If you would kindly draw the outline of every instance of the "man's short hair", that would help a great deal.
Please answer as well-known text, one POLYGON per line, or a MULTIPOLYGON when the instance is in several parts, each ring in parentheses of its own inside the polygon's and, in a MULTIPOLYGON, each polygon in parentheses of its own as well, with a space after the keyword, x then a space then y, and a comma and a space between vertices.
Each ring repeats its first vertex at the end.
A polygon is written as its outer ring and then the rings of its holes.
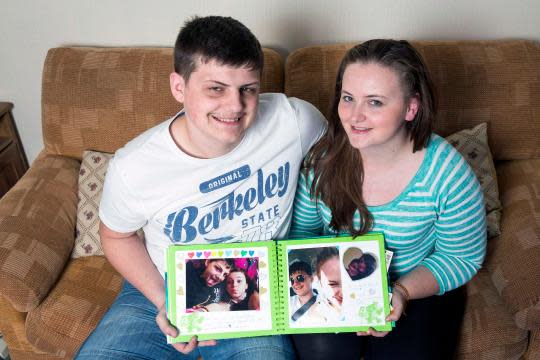
POLYGON ((230 258, 210 258, 209 260, 208 258, 208 263, 218 261, 222 261, 226 262, 227 265, 231 268, 235 267, 234 266, 234 259, 230 258))
POLYGON ((289 275, 291 275, 297 272, 303 272, 307 274, 308 275, 312 275, 312 268, 307 262, 299 260, 300 261, 295 261, 290 264, 289 267, 289 275))
POLYGON ((191 74, 196 69, 198 59, 205 63, 215 60, 220 64, 238 67, 246 66, 253 70, 262 71, 264 61, 262 49, 258 40, 248 28, 238 21, 230 17, 214 16, 195 17, 188 21, 180 31, 176 40, 174 52, 174 66, 175 72, 181 75, 187 83, 191 74))

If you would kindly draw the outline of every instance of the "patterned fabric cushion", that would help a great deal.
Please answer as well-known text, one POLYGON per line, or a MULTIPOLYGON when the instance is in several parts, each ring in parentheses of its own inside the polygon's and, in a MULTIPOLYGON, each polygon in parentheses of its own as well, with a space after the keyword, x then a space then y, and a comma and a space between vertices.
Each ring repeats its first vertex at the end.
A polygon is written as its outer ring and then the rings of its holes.
POLYGON ((500 235, 500 222, 502 206, 499 197, 499 193, 495 168, 492 156, 489 148, 487 136, 487 123, 482 123, 471 129, 463 130, 451 135, 446 138, 464 157, 472 168, 476 175, 482 187, 486 206, 487 222, 487 229, 489 238, 500 235))
POLYGON ((98 212, 105 176, 109 161, 113 155, 94 151, 84 151, 81 164, 78 183, 79 185, 79 199, 77 211, 77 223, 75 243, 71 257, 76 258, 85 256, 104 255, 101 245, 98 232, 99 228, 99 221, 98 212))

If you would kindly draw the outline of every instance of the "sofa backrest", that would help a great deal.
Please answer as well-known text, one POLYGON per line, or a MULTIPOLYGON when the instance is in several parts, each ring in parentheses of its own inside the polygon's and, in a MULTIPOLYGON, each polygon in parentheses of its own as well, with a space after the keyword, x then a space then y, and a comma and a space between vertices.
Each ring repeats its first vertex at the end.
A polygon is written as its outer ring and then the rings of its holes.
MULTIPOLYGON (((42 116, 43 136, 46 153, 62 155, 80 159, 84 150, 93 150, 112 153, 131 139, 145 130, 175 114, 182 107, 172 97, 169 87, 169 74, 173 71, 172 48, 116 48, 65 47, 49 49, 43 70, 42 91, 42 116)), ((283 92, 283 61, 278 53, 270 49, 263 49, 265 61, 260 89, 264 92, 283 92)))
MULTIPOLYGON (((435 131, 443 136, 487 121, 490 147, 495 159, 500 160, 540 158, 540 47, 538 43, 520 40, 506 40, 504 41, 413 41, 412 44, 422 53, 429 68, 438 91, 439 109, 435 131)), ((333 97, 336 73, 341 59, 346 51, 355 44, 349 43, 307 47, 295 51, 288 56, 285 67, 285 91, 288 95, 304 99, 311 102, 327 115, 333 97)))

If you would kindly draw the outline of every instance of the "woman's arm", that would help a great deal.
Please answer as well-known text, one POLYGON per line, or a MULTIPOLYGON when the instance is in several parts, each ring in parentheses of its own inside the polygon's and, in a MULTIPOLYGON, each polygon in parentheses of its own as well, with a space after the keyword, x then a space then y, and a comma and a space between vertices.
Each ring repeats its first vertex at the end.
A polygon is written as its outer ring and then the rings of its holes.
MULTIPOLYGON (((435 222, 435 242, 433 252, 428 256, 414 269, 397 280, 398 285, 394 284, 392 302, 393 310, 386 320, 395 322, 400 318, 409 300, 423 298, 439 294, 443 294, 466 283, 477 273, 485 257, 487 233, 483 195, 481 187, 471 168, 461 156, 456 156, 453 147, 449 154, 454 156, 454 161, 449 163, 439 175, 442 180, 441 185, 434 186, 434 191, 438 191, 438 207, 437 218, 435 222)), ((370 330, 369 335, 383 336, 387 333, 370 330)))
POLYGON ((251 310, 260 310, 260 302, 259 293, 258 291, 254 291, 249 298, 248 303, 248 309, 251 310))
POLYGON ((443 178, 447 179, 446 186, 440 191, 438 217, 435 223, 435 230, 436 240, 433 253, 424 259, 420 264, 431 272, 438 284, 438 294, 442 294, 466 283, 478 272, 485 258, 487 235, 485 204, 481 187, 473 171, 460 155, 459 160, 453 166, 449 166, 447 172, 443 173, 443 178))

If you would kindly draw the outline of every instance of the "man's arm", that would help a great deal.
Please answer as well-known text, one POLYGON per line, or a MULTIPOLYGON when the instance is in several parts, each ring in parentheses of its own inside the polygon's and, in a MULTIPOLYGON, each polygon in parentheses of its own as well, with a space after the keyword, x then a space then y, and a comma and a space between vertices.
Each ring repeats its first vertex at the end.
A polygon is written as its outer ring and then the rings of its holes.
POLYGON ((164 281, 151 259, 142 240, 135 232, 127 233, 120 233, 112 230, 102 223, 100 223, 100 234, 102 246, 106 257, 116 270, 158 308, 165 303, 165 294, 164 281))
MULTIPOLYGON (((100 223, 100 234, 102 246, 106 257, 116 270, 129 282, 134 286, 148 299, 155 305, 158 310, 156 321, 160 329, 164 334, 175 337, 178 335, 178 330, 171 325, 166 317, 164 280, 152 261, 141 238, 134 232, 128 233, 120 233, 112 230, 102 223, 100 223)), ((172 345, 179 351, 186 354, 192 351, 197 345, 201 346, 206 345, 214 345, 216 341, 207 341, 198 343, 196 337, 193 337, 189 343, 176 343, 172 345)))

